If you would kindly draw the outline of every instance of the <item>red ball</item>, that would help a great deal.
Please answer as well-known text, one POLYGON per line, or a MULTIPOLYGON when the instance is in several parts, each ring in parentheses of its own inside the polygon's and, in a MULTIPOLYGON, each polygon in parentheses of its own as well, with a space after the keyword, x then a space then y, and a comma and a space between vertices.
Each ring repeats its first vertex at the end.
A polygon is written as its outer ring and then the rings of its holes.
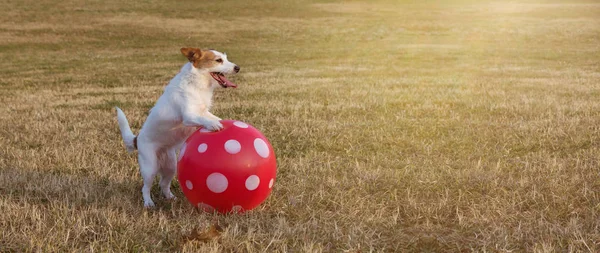
POLYGON ((241 212, 252 209, 260 204, 269 196, 276 177, 276 158, 272 147, 265 136, 259 131, 250 125, 240 121, 222 120, 223 130, 212 132, 202 128, 191 135, 181 147, 178 164, 178 180, 185 196, 192 205, 209 212, 216 211, 223 213, 232 212, 241 212))

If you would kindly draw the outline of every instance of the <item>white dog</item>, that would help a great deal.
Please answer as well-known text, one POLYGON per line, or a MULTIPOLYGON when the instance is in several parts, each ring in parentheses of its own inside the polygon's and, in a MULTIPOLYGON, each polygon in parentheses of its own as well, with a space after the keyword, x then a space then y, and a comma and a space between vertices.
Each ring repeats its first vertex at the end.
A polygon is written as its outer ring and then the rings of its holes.
POLYGON ((150 207, 154 206, 150 191, 155 177, 158 172, 161 176, 160 185, 162 192, 167 199, 175 198, 170 189, 171 182, 176 172, 176 152, 189 135, 200 127, 213 131, 217 131, 223 128, 219 118, 209 112, 212 102, 213 89, 219 86, 224 87, 238 87, 223 75, 239 72, 240 68, 228 60, 226 54, 212 50, 201 50, 197 48, 182 48, 181 53, 188 58, 190 62, 185 64, 180 71, 169 83, 151 111, 138 135, 133 134, 125 115, 120 108, 116 107, 119 126, 126 148, 130 153, 138 148, 138 160, 143 181, 142 193, 145 207, 150 207))

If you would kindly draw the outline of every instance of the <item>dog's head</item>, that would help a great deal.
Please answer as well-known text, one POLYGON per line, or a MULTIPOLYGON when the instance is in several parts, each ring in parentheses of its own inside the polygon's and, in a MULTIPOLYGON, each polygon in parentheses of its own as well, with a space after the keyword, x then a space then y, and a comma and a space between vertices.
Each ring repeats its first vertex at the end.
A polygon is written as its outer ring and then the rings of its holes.
POLYGON ((228 80, 225 75, 231 74, 239 72, 240 67, 228 60, 226 54, 213 50, 203 50, 196 48, 181 48, 181 53, 186 56, 195 68, 207 71, 215 81, 210 83, 216 83, 224 88, 231 87, 237 87, 237 85, 228 80))

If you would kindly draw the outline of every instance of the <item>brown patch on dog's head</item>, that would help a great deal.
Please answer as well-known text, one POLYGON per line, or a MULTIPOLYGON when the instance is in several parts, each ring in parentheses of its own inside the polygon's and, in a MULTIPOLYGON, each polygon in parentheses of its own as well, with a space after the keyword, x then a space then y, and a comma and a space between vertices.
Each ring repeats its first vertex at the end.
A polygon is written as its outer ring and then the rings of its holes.
POLYGON ((215 60, 216 56, 212 51, 208 50, 203 50, 196 48, 181 48, 181 53, 188 58, 188 60, 192 63, 195 68, 209 68, 215 65, 217 65, 216 64, 215 60))

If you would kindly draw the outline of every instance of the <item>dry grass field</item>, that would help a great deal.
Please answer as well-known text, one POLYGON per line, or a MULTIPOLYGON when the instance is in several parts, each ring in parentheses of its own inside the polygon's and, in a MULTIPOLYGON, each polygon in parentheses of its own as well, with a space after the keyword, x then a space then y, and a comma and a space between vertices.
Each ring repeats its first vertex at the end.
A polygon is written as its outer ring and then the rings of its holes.
POLYGON ((271 1, 87 1, 7 0, 0 3, 0 252, 175 252, 600 252, 600 3, 593 1, 271 1), (178 51, 183 45, 224 50, 243 70, 233 79, 240 88, 216 91, 214 113, 223 118, 244 120, 261 130, 272 142, 278 158, 278 177, 271 196, 259 208, 241 215, 218 215, 199 212, 187 203, 176 181, 172 189, 179 199, 170 203, 160 196, 157 184, 152 192, 158 207, 144 210, 140 190, 142 184, 135 155, 126 153, 118 131, 114 107, 122 107, 136 133, 165 85, 187 60, 178 51), (202 232, 217 224, 221 229, 213 239, 204 240, 202 232))

